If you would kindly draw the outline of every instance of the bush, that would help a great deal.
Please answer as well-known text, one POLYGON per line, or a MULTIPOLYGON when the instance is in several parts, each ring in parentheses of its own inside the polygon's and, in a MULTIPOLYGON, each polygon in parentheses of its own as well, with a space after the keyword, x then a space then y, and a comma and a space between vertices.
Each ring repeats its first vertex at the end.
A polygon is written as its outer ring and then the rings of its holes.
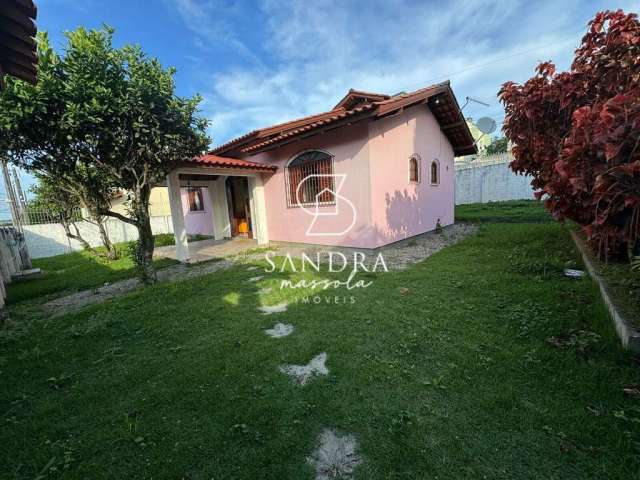
POLYGON ((556 73, 554 64, 548 61, 537 66, 537 74, 522 85, 507 81, 498 92, 506 110, 504 131, 514 145, 511 167, 515 172, 533 175, 532 185, 557 220, 571 219, 581 225, 591 243, 601 255, 626 253, 639 248, 640 228, 640 65, 640 24, 636 15, 618 11, 599 12, 591 22, 568 72, 556 73))
POLYGON ((159 247, 173 245, 175 244, 175 238, 173 234, 167 233, 161 233, 163 234, 158 234, 154 235, 154 243, 155 247, 159 247))

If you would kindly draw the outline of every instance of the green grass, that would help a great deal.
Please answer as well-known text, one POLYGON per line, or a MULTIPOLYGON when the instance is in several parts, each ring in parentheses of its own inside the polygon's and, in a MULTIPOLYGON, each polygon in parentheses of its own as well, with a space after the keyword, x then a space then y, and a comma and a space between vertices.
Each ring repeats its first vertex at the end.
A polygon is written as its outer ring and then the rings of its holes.
POLYGON ((313 471, 306 461, 322 428, 330 427, 356 436, 364 462, 356 469, 356 479, 600 479, 635 479, 640 468, 640 402, 622 395, 623 386, 640 382, 639 368, 622 349, 591 281, 563 277, 564 265, 580 265, 567 231, 555 223, 519 224, 483 224, 479 233, 402 272, 367 274, 372 287, 338 293, 347 303, 291 304, 286 313, 268 316, 256 315, 256 306, 292 296, 278 290, 278 279, 299 274, 268 274, 258 283, 246 281, 258 272, 239 267, 180 283, 157 285, 72 315, 49 320, 20 305, 11 309, 13 321, 0 338, 0 404, 4 422, 0 434, 0 470, 3 478, 67 478, 312 479, 313 471), (284 363, 302 364, 324 350, 330 374, 303 387, 293 385, 277 368, 284 363), (262 333, 279 320, 297 328, 291 336, 275 340, 262 333), (555 348, 546 341, 551 337, 572 339, 555 348), (274 286, 275 292, 264 298, 259 289, 274 286))
POLYGON ((640 329, 640 271, 631 271, 629 263, 611 261, 605 265, 600 264, 599 268, 600 272, 606 280, 610 293, 614 300, 621 308, 622 314, 634 324, 637 329, 640 329))
MULTIPOLYGON (((120 258, 112 261, 100 256, 94 255, 84 251, 33 260, 33 266, 41 268, 44 274, 43 278, 8 285, 7 298, 7 304, 13 304, 42 297, 59 296, 63 294, 95 287, 111 282, 135 276, 136 272, 132 260, 128 257, 126 248, 122 243, 116 246, 120 253, 120 258)), ((153 263, 159 268, 176 263, 173 259, 157 259, 153 263)))
POLYGON ((478 222, 521 223, 536 223, 553 221, 552 217, 546 212, 542 203, 534 200, 513 200, 515 201, 493 202, 482 204, 457 205, 455 208, 455 215, 456 221, 478 222))
MULTIPOLYGON (((174 234, 170 233, 163 233, 154 235, 154 242, 156 247, 175 245, 175 238, 174 234)), ((199 241, 212 239, 214 237, 207 235, 197 234, 193 234, 188 236, 188 242, 195 242, 199 241)))

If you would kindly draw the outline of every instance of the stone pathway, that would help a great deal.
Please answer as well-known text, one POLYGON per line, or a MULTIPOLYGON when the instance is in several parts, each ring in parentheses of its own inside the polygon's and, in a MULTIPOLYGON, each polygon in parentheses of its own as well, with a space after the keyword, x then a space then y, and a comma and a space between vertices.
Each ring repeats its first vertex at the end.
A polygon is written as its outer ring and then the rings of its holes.
POLYGON ((329 480, 339 478, 350 478, 356 466, 361 463, 362 459, 357 452, 357 442, 354 436, 350 435, 340 435, 329 429, 325 429, 319 436, 319 446, 307 460, 316 469, 316 480, 329 480))
MULTIPOLYGON (((138 289, 143 285, 139 280, 134 278, 119 281, 96 288, 82 291, 46 302, 42 307, 53 316, 58 316, 77 311, 87 306, 103 302, 138 289)), ((204 275, 233 266, 234 262, 228 259, 214 261, 192 265, 175 265, 157 270, 158 283, 163 283, 186 280, 204 275)))
POLYGON ((326 352, 323 352, 316 356, 306 365, 285 365, 280 367, 280 371, 290 376, 298 384, 302 386, 306 385, 311 379, 317 375, 328 376, 329 371, 325 364, 327 356, 326 352))
POLYGON ((271 329, 264 330, 266 334, 274 338, 281 338, 290 335, 294 330, 293 325, 280 323, 278 323, 271 329))
POLYGON ((262 306, 258 307, 258 310, 264 314, 268 314, 281 313, 286 311, 289 304, 285 303, 269 306, 262 306))

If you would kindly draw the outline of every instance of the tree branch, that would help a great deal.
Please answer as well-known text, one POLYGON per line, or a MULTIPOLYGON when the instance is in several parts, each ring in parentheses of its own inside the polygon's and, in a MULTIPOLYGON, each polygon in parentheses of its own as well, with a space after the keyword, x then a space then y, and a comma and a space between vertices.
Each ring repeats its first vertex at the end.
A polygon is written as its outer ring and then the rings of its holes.
POLYGON ((107 211, 103 214, 120 220, 131 225, 133 225, 137 227, 138 223, 134 220, 119 213, 111 211, 107 211))

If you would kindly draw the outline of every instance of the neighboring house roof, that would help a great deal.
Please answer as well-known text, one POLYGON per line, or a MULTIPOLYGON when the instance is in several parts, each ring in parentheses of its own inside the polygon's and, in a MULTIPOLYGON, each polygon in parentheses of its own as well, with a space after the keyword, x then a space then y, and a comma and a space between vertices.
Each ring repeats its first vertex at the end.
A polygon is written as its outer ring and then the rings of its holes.
POLYGON ((491 136, 482 132, 477 126, 474 122, 472 118, 467 118, 466 121, 474 139, 475 139, 477 145, 480 151, 484 151, 492 142, 491 136))
POLYGON ((217 155, 227 155, 236 156, 244 154, 254 154, 280 146, 300 138, 304 138, 365 119, 380 118, 398 113, 405 108, 426 103, 452 145, 456 156, 472 154, 477 152, 473 137, 467 125, 448 81, 408 93, 403 93, 392 96, 380 94, 350 90, 333 110, 306 117, 250 132, 213 149, 210 153, 217 155))
POLYGON ((334 108, 334 110, 341 107, 348 110, 353 108, 358 105, 364 103, 368 101, 379 101, 388 99, 391 96, 384 94, 380 94, 368 92, 361 91, 350 89, 346 95, 338 103, 334 108))
POLYGON ((276 166, 242 160, 214 155, 210 154, 206 154, 185 163, 189 164, 192 163, 214 167, 240 169, 245 169, 266 172, 272 172, 276 170, 276 166))
POLYGON ((7 74, 35 85, 37 75, 36 66, 37 62, 35 37, 37 29, 34 21, 37 15, 37 9, 32 0, 2 0, 2 6, 0 10, 0 89, 4 86, 3 75, 7 74))

